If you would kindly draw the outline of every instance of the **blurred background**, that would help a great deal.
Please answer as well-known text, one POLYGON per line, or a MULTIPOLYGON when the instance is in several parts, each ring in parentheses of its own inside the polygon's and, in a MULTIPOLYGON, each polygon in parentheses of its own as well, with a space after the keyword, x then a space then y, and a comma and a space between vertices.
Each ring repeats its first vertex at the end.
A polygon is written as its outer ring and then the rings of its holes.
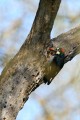
MULTIPOLYGON (((79 76, 80 70, 80 65, 79 60, 80 62, 80 56, 76 56, 72 61, 67 63, 61 71, 56 77, 52 83, 48 86, 46 85, 42 85, 31 94, 28 101, 25 104, 23 109, 19 112, 17 117, 16 120, 80 120, 80 89, 79 85, 80 75, 79 76)), ((7 63, 19 50, 21 46, 24 42, 30 30, 36 13, 38 6, 39 0, 0 0, 0 74, 7 63)), ((76 0, 62 0, 55 22, 51 35, 51 38, 55 37, 60 34, 69 30, 79 25, 80 19, 80 0, 74 1, 76 0)))

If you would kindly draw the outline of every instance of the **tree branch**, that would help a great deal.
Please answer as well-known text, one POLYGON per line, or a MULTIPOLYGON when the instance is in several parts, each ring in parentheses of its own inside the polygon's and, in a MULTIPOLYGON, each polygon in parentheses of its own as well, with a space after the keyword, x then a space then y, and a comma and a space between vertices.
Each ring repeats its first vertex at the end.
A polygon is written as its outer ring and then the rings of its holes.
POLYGON ((27 44, 29 48, 29 43, 31 47, 33 46, 33 49, 36 48, 37 46, 37 43, 39 48, 40 44, 44 45, 48 42, 50 41, 50 36, 51 32, 54 22, 55 18, 59 8, 61 1, 62 0, 48 0, 50 1, 46 0, 40 0, 39 7, 37 11, 36 16, 33 23, 30 33, 27 40, 26 39, 25 44, 27 44), (35 44, 36 46, 36 47, 34 47, 35 44))
MULTIPOLYGON (((55 17, 60 4, 59 0, 53 0, 55 1, 51 0, 48 3, 48 0, 46 0, 46 2, 44 0, 41 0, 42 6, 42 8, 40 5, 39 10, 40 8, 42 12, 43 7, 44 7, 45 11, 43 15, 43 12, 41 15, 39 12, 36 14, 40 14, 41 16, 42 18, 38 21, 38 16, 36 17, 34 21, 33 26, 29 35, 25 42, 18 53, 7 65, 4 69, 1 76, 0 77, 0 120, 14 120, 18 112, 23 106, 25 102, 28 98, 31 92, 37 88, 38 86, 44 82, 43 79, 44 74, 43 71, 45 67, 46 63, 46 58, 45 53, 47 52, 46 48, 42 46, 43 44, 45 47, 45 44, 46 40, 49 47, 49 45, 48 40, 50 43, 49 39, 52 26, 55 17), (42 17, 43 16, 45 16, 48 11, 48 8, 47 10, 48 5, 49 3, 49 9, 51 4, 51 8, 52 10, 52 5, 53 7, 55 12, 54 17, 50 17, 52 16, 52 12, 50 13, 49 11, 50 18, 48 22, 45 21, 48 20, 44 18, 46 17, 42 17), (46 7, 43 6, 45 2, 47 7, 46 7), (55 5, 55 3, 56 5, 58 1, 57 9, 55 5), (36 48, 32 50, 32 46, 36 48), (38 24, 39 21, 40 22, 38 27, 38 24), (53 6, 51 3, 53 2, 53 6), (40 25, 41 22, 41 27, 40 25), (49 33, 48 31, 49 28, 49 33), (39 46, 39 51, 38 49, 39 46), (49 26, 50 24, 50 28, 49 26), (43 42, 44 40, 45 42, 43 42), (41 42, 41 46, 40 45, 41 42), (45 23, 42 23, 43 22, 45 23), (47 32, 44 32, 45 31, 47 32), (44 3, 43 2, 44 1, 44 3)), ((72 57, 80 52, 80 46, 79 48, 80 42, 80 26, 72 30, 57 37, 53 39, 53 45, 57 47, 61 47, 65 48, 66 54, 70 58, 72 58, 72 57)), ((53 66, 54 72, 51 73, 55 75, 55 69, 53 66)), ((67 59, 69 60, 71 59, 67 59)))
MULTIPOLYGON (((22 52, 22 57, 18 55, 16 57, 16 61, 15 58, 8 64, 2 73, 1 77, 0 78, 0 115, 5 115, 3 114, 4 112, 6 117, 11 119, 12 120, 16 118, 14 117, 18 114, 17 113, 23 105, 24 103, 27 99, 30 93, 34 90, 41 84, 43 83, 42 77, 40 72, 41 70, 38 65, 39 63, 37 61, 33 60, 33 67, 30 64, 28 60, 30 60, 30 57, 29 59, 25 59, 25 53, 22 52), (38 69, 35 69, 35 61, 37 66, 38 69), (38 81, 35 81, 36 78, 39 78, 38 81), (18 62, 18 66, 16 68, 16 66, 18 62), (6 109, 7 105, 8 107, 6 111, 6 109), (38 74, 38 70, 40 70, 39 72, 38 74), (22 62, 22 63, 21 65, 21 61, 22 62), (20 62, 20 58, 21 60, 20 62), (33 70, 31 69, 33 68, 33 70), (13 119, 12 117, 13 115, 13 119), (23 59, 22 58, 23 56, 23 59), (22 61, 25 61, 23 62, 22 61)), ((71 51, 71 55, 74 57, 76 54, 80 53, 80 26, 73 29, 66 33, 62 34, 57 37, 53 39, 53 45, 57 47, 61 47, 65 48, 66 54, 69 55, 71 51)), ((0 116, 1 117, 3 117, 4 116, 0 116)), ((3 120, 2 118, 0 119, 3 120)), ((72 58, 71 56, 70 58, 72 58)))
MULTIPOLYGON (((35 90, 40 84, 44 83, 43 79, 44 73, 43 73, 46 63, 46 58, 45 53, 47 52, 46 48, 42 46, 43 44, 45 47, 45 42, 40 44, 42 44, 41 47, 39 43, 42 42, 40 41, 45 41, 50 39, 49 36, 52 26, 52 22, 50 24, 50 29, 49 27, 49 23, 46 23, 46 20, 42 26, 44 25, 44 26, 43 30, 42 27, 38 26, 37 25, 38 15, 37 18, 34 20, 37 21, 33 23, 33 26, 29 35, 25 42, 16 56, 11 60, 10 61, 4 69, 0 77, 0 120, 13 120, 15 119, 18 112, 23 106, 25 102, 28 98, 31 92, 35 90), (34 51, 32 48, 32 46, 36 48, 34 51), (44 30, 46 30, 46 33, 44 33, 44 30), (37 36, 40 34, 41 37, 37 36), (45 24, 46 26, 47 24, 47 30, 46 28, 45 24), (36 34, 36 29, 38 30, 36 34), (48 28, 49 30, 49 35, 48 32, 48 28), (38 40, 39 41, 41 42, 38 43, 38 40), (36 44, 38 44, 37 47, 36 46, 36 44), (38 49, 39 46, 39 51, 38 49), (42 34, 41 32, 42 30, 42 34), (47 34, 47 38, 46 36, 47 34)), ((53 39, 54 40, 50 43, 54 43, 52 44, 57 47, 61 47, 65 48, 66 54, 68 56, 69 56, 67 60, 66 61, 70 60, 72 57, 80 52, 80 46, 79 48, 80 42, 80 26, 79 26, 66 33, 63 34, 53 39)), ((55 76, 55 72, 56 72, 54 67, 53 65, 54 72, 52 72, 52 75, 55 76)), ((49 19, 54 22, 54 18, 56 17, 52 18, 49 19)), ((58 3, 56 10, 57 10, 58 10, 59 5, 58 3)), ((57 5, 57 1, 59 4, 59 1, 55 0, 54 0, 56 3, 57 5)), ((49 46, 50 45, 47 41, 47 45, 49 46)), ((44 19, 41 19, 43 20, 39 22, 43 22, 44 19)), ((56 15, 57 11, 55 13, 56 15)), ((43 3, 42 0, 41 2, 43 3)), ((48 0, 47 3, 48 5, 48 0)), ((46 6, 48 7, 47 4, 46 6)), ((52 16, 52 11, 51 14, 52 16)), ((54 4, 53 6, 55 6, 54 4)), ((41 9, 40 7, 39 9, 41 9)), ((43 8, 43 5, 42 6, 43 8)))
POLYGON ((46 48, 44 47, 49 40, 50 42, 50 33, 58 10, 60 3, 61 0, 40 0, 39 7, 30 33, 22 46, 20 50, 12 60, 7 64, 2 73, 0 77, 0 120, 15 120, 16 116, 18 112, 23 106, 25 102, 28 98, 29 94, 37 87, 42 83, 43 83, 42 76, 43 78, 43 71, 45 64, 45 56, 44 52, 46 48))
POLYGON ((57 37, 52 39, 53 46, 57 47, 61 47, 65 49, 65 53, 67 57, 66 60, 68 60, 72 58, 73 57, 77 54, 80 53, 80 26, 77 27, 67 32, 62 34, 57 37), (69 59, 67 59, 68 57, 69 59))

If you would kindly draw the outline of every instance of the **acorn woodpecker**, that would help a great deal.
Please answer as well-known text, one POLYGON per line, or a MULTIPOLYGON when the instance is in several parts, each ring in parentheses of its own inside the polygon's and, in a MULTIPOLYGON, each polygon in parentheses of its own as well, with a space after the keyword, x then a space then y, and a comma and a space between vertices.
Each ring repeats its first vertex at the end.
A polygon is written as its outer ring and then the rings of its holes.
POLYGON ((65 53, 62 48, 57 48, 57 50, 54 56, 53 62, 58 66, 61 68, 62 68, 64 64, 65 54, 65 53))
POLYGON ((48 55, 49 58, 53 57, 52 58, 52 60, 49 60, 47 65, 45 67, 43 81, 44 79, 44 83, 50 84, 52 80, 57 74, 63 66, 64 65, 65 53, 63 48, 59 48, 53 49, 55 48, 49 48, 48 55), (50 56, 52 57, 49 57, 50 56))

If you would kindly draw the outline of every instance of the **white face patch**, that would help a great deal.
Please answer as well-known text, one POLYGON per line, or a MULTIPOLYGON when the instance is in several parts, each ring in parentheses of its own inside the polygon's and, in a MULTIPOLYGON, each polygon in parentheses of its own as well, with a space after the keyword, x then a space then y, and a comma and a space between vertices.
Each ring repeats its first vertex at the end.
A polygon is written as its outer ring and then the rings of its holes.
POLYGON ((61 53, 58 51, 55 53, 59 55, 61 53))

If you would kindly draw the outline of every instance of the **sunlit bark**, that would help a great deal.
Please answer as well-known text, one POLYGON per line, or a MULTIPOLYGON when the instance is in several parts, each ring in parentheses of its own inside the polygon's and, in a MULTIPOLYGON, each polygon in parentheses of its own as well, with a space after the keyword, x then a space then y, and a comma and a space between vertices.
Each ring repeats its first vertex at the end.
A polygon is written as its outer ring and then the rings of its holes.
POLYGON ((23 106, 25 102, 28 98, 29 94, 37 87, 42 83, 43 83, 43 72, 44 66, 46 63, 46 57, 45 55, 48 44, 49 46, 50 40, 50 35, 57 12, 58 11, 61 0, 40 0, 38 11, 37 11, 35 19, 33 23, 32 28, 27 38, 19 51, 13 59, 11 60, 10 61, 4 69, 0 77, 0 120, 15 120, 16 116, 18 112, 23 106))

